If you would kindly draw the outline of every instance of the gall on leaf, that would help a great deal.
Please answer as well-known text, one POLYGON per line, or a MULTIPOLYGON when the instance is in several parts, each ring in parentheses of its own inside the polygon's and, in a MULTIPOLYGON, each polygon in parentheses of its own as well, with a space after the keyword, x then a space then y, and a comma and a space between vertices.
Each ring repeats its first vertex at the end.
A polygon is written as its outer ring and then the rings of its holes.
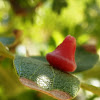
POLYGON ((53 67, 65 72, 71 72, 75 71, 75 70, 77 66, 75 61, 75 57, 76 45, 76 40, 73 36, 69 35, 68 35, 60 45, 52 52, 47 54, 46 57, 46 58, 50 65, 54 66, 53 67))

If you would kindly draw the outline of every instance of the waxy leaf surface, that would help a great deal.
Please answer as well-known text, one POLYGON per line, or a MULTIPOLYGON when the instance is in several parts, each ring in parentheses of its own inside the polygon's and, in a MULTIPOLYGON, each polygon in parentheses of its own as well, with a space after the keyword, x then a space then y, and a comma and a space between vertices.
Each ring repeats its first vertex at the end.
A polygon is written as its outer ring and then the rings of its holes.
POLYGON ((77 94, 78 91, 80 87, 80 81, 74 76, 69 73, 65 73, 59 70, 55 69, 46 62, 44 60, 46 59, 42 59, 42 61, 40 57, 40 59, 29 57, 24 57, 16 56, 14 60, 14 65, 21 82, 25 85, 29 87, 42 92, 52 96, 58 99, 66 100, 69 99, 74 98, 77 94))

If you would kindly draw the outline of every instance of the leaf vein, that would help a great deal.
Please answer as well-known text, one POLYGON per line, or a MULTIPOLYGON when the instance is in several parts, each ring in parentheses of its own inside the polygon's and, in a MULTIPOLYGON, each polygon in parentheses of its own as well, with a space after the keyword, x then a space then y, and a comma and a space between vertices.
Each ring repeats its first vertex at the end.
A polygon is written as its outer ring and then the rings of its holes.
POLYGON ((52 88, 53 90, 54 81, 55 77, 55 73, 53 68, 52 67, 51 65, 51 69, 53 73, 53 77, 52 88))

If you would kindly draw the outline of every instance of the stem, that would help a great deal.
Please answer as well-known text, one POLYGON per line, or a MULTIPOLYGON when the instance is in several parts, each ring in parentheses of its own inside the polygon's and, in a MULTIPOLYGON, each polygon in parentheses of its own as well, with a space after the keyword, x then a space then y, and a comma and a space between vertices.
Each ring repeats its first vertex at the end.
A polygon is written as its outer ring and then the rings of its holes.
POLYGON ((81 88, 85 89, 86 90, 90 91, 95 94, 100 96, 100 87, 95 87, 95 86, 84 83, 81 83, 81 88))

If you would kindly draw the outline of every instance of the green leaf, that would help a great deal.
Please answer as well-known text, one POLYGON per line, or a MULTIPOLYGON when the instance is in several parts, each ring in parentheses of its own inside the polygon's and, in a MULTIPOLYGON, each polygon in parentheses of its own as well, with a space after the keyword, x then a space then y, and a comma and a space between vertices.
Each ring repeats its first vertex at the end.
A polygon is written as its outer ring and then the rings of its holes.
POLYGON ((45 57, 43 56, 31 56, 31 58, 35 59, 48 63, 45 57))
POLYGON ((0 42, 1 42, 6 46, 8 46, 14 43, 15 39, 14 37, 0 37, 0 42))
POLYGON ((75 55, 75 59, 77 66, 77 68, 75 72, 79 72, 87 70, 93 68, 91 67, 95 67, 94 66, 98 60, 99 58, 100 57, 96 54, 90 53, 86 51, 81 47, 77 47, 75 55))
MULTIPOLYGON (((77 66, 77 70, 76 68, 75 72, 72 73, 80 72, 90 69, 93 67, 94 67, 94 66, 98 60, 99 58, 100 57, 96 54, 93 54, 86 51, 82 48, 80 47, 79 46, 76 50, 75 59, 77 66)), ((46 58, 45 57, 37 56, 38 57, 34 56, 36 57, 31 57, 45 62, 47 62, 46 58)))
POLYGON ((70 99, 76 96, 78 91, 80 87, 80 81, 74 76, 68 73, 61 72, 60 70, 55 69, 47 63, 36 59, 34 59, 31 57, 22 57, 16 56, 14 61, 14 65, 17 72, 19 76, 21 82, 25 85, 31 88, 35 89, 39 91, 41 91, 58 99, 61 99, 65 100, 66 99, 70 99))
POLYGON ((9 58, 14 59, 14 55, 8 51, 6 47, 0 42, 0 56, 3 56, 9 58))

